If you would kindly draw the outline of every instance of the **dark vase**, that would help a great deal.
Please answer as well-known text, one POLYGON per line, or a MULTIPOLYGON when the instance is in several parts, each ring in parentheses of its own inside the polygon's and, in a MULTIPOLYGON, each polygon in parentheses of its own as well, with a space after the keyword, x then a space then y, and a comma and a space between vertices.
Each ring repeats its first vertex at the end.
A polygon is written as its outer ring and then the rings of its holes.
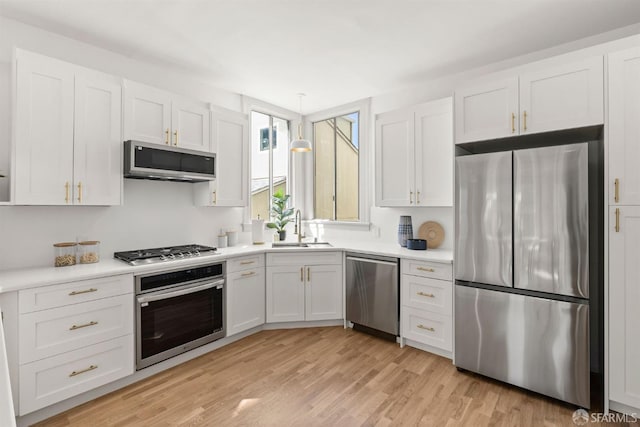
POLYGON ((284 241, 286 238, 286 230, 280 230, 282 231, 278 231, 280 241, 284 241))

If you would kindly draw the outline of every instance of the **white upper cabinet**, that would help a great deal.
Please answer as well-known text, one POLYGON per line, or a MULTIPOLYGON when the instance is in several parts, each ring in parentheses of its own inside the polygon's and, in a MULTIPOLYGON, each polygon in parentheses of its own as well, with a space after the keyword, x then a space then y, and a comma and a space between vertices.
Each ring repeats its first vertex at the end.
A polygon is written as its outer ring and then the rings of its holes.
POLYGON ((74 96, 74 69, 71 64, 22 51, 17 51, 15 154, 15 204, 28 204, 61 205, 72 203, 73 170, 74 96))
POLYGON ((451 97, 410 108, 378 115, 376 121, 376 206, 452 206, 453 154, 453 117, 451 97))
POLYGON ((604 120, 603 109, 603 56, 594 56, 586 59, 567 61, 563 58, 546 61, 544 66, 537 64, 531 66, 534 70, 509 78, 505 78, 491 82, 485 81, 458 89, 455 94, 455 142, 462 143, 486 140, 601 124, 604 120))
POLYGON ((125 80, 124 89, 125 101, 124 106, 124 134, 125 140, 133 140, 167 145, 171 144, 171 98, 169 93, 155 88, 125 80))
POLYGON ((122 106, 120 78, 87 71, 76 75, 75 85, 74 162, 74 204, 103 205, 119 205, 121 200, 121 182, 122 170, 121 166, 122 140, 121 112, 122 106))
POLYGON ((126 80, 124 94, 125 98, 124 107, 124 139, 174 146, 202 151, 210 152, 210 115, 207 103, 192 100, 152 87, 126 80))
POLYGON ((639 163, 640 155, 640 48, 637 47, 608 55, 609 99, 608 124, 609 139, 609 204, 640 205, 640 167, 639 163))
POLYGON ((518 78, 516 77, 479 84, 456 90, 455 95, 455 115, 456 143, 499 138, 511 136, 517 134, 519 126, 518 103, 518 78))
POLYGON ((452 98, 447 98, 415 107, 415 174, 416 196, 414 201, 416 206, 452 206, 453 202, 453 123, 452 98))
POLYGON ((174 99, 172 103, 172 142, 174 146, 179 146, 185 148, 202 151, 213 151, 210 146, 210 111, 207 104, 195 101, 189 101, 182 99, 174 99))
POLYGON ((414 151, 414 118, 412 112, 404 110, 377 115, 376 122, 376 197, 379 206, 408 206, 412 202, 414 187, 414 163, 413 159, 414 151))
POLYGON ((211 151, 216 153, 216 179, 210 182, 194 184, 194 196, 195 204, 201 206, 235 206, 242 207, 247 205, 249 162, 249 136, 247 116, 243 114, 216 108, 211 114, 212 129, 211 146, 211 151))
POLYGON ((520 76, 520 134, 526 134, 581 127, 591 125, 602 124, 604 117, 603 112, 604 104, 603 59, 600 55, 580 61, 560 65, 539 71, 527 73, 520 76))
POLYGON ((121 87, 119 79, 47 57, 23 51, 16 50, 17 70, 15 149, 15 203, 31 205, 120 205, 121 197, 121 87))

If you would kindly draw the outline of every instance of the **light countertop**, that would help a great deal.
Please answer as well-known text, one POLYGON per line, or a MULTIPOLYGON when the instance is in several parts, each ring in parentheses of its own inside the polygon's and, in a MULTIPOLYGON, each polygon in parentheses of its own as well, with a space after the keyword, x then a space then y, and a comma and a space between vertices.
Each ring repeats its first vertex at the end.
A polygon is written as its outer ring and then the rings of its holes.
POLYGON ((208 263, 235 257, 259 253, 288 252, 344 251, 386 256, 408 259, 446 263, 452 263, 453 257, 452 251, 436 249, 419 251, 402 248, 396 243, 384 243, 376 241, 331 241, 332 247, 311 247, 307 248, 287 247, 274 247, 269 243, 262 245, 241 244, 233 247, 219 249, 215 255, 209 255, 162 263, 134 266, 113 258, 103 257, 98 263, 90 264, 82 264, 66 267, 39 267, 4 270, 0 271, 0 292, 7 292, 34 287, 83 280, 121 274, 141 274, 208 263))

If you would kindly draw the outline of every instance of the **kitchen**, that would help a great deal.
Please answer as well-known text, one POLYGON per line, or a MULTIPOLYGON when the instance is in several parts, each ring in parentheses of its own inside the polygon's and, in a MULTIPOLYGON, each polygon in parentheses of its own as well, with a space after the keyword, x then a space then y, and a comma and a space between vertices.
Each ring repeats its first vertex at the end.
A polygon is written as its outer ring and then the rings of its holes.
MULTIPOLYGON (((509 55, 486 51, 488 58, 417 79, 411 87, 389 83, 381 90, 347 91, 343 85, 324 98, 317 87, 296 78, 288 87, 281 82, 296 76, 263 73, 274 85, 247 80, 221 85, 212 69, 176 66, 178 59, 194 65, 194 57, 175 57, 185 41, 165 39, 168 61, 159 61, 158 50, 145 52, 136 43, 128 50, 117 44, 114 29, 95 34, 81 24, 93 16, 69 3, 65 8, 18 6, 16 2, 0 2, 1 58, 0 89, 1 175, 4 205, 0 207, 0 232, 7 244, 0 247, 0 287, 12 389, 20 425, 36 422, 208 352, 239 344, 271 327, 344 325, 347 300, 345 279, 348 253, 399 258, 399 284, 428 281, 428 287, 438 285, 450 304, 426 309, 398 298, 399 316, 427 312, 449 330, 448 336, 420 343, 421 334, 398 336, 404 350, 419 348, 425 353, 455 359, 453 289, 452 281, 456 278, 454 210, 454 144, 467 148, 508 136, 524 143, 535 134, 568 129, 597 127, 593 139, 604 139, 606 157, 603 184, 604 238, 608 243, 602 260, 604 284, 610 304, 637 301, 631 258, 633 233, 636 177, 633 145, 613 142, 634 136, 629 100, 618 102, 625 93, 637 94, 637 79, 632 80, 634 51, 639 46, 638 6, 621 0, 605 18, 585 13, 593 24, 592 33, 577 25, 571 38, 555 38, 518 52, 516 42, 508 47, 509 55), (109 297, 133 303, 136 291, 133 279, 159 271, 157 264, 133 267, 113 257, 113 253, 188 244, 219 246, 219 256, 202 258, 225 262, 227 308, 233 299, 231 280, 246 278, 252 285, 290 296, 288 281, 302 282, 309 291, 317 275, 334 287, 318 297, 325 305, 317 308, 304 292, 294 294, 299 312, 268 310, 269 290, 263 302, 251 300, 257 308, 268 306, 263 316, 248 317, 236 335, 225 318, 227 337, 134 372, 134 361, 102 386, 37 400, 24 395, 28 368, 52 362, 70 349, 28 348, 19 318, 34 318, 58 307, 26 308, 25 295, 44 289, 110 277, 109 297), (312 221, 316 185, 314 152, 287 154, 292 205, 303 213, 305 241, 327 241, 332 248, 270 248, 272 234, 264 232, 265 245, 253 245, 250 182, 255 178, 250 161, 255 154, 252 110, 271 116, 266 135, 279 117, 288 121, 289 139, 296 137, 299 123, 304 138, 313 140, 314 123, 359 111, 359 221, 312 221), (23 129, 37 133, 38 126, 21 125, 21 91, 13 83, 13 58, 37 71, 68 73, 77 86, 98 76, 122 107, 122 121, 109 123, 118 143, 114 163, 79 154, 73 145, 65 158, 45 144, 35 145, 79 177, 62 180, 61 195, 31 194, 22 153, 23 129), (210 151, 217 154, 217 181, 193 184, 122 178, 123 140, 141 140, 131 107, 145 96, 174 103, 170 110, 209 118, 210 151), (565 98, 574 94, 588 107, 589 118, 540 122, 536 103, 527 104, 524 86, 549 79, 548 91, 566 90, 565 98), (429 221, 440 223, 445 232, 441 248, 412 252, 396 243, 399 217, 410 216, 417 236, 419 225, 429 221), (53 268, 53 242, 100 240, 100 263, 53 268), (78 182, 88 182, 92 169, 116 179, 109 192, 117 200, 82 206, 92 195, 90 185, 78 188, 78 182), (483 102, 501 103, 503 99, 477 97, 483 93, 513 96, 515 79, 515 106, 505 114, 483 109, 483 102), (221 230, 237 230, 240 243, 224 249, 217 239, 221 230), (65 206, 64 182, 68 181, 74 206, 65 206), (235 136, 244 142, 230 149, 224 141, 235 136), (59 21, 62 10, 69 14, 68 26, 59 21), (449 119, 451 133, 437 125, 449 119), (571 79, 573 70, 590 70, 571 79), (296 93, 302 90, 309 94, 299 100, 296 93), (569 78, 553 80, 553 73, 569 78), (505 86, 489 87, 496 80, 505 86)), ((610 383, 604 387, 604 407, 631 414, 637 412, 637 347, 630 334, 637 316, 609 304, 607 352, 610 383)), ((107 339, 75 343, 74 352, 120 339, 133 348, 135 315, 132 307, 107 339)), ((160 143, 186 141, 197 134, 175 130, 170 116, 160 135, 160 143)), ((307 70, 309 81, 326 79, 327 88, 338 84, 338 75, 307 70)), ((238 11, 226 4, 217 16, 220 31, 237 32, 224 24, 222 16, 237 17, 238 11)), ((194 10, 174 4, 162 16, 193 17, 194 10)), ((69 104, 71 135, 93 130, 76 126, 83 122, 69 104)), ((201 264, 191 250, 191 258, 169 261, 181 271, 201 264)), ((543 21, 544 7, 533 3, 517 10, 543 21)), ((572 2, 565 2, 556 19, 577 13, 572 2)), ((554 99, 548 117, 557 118, 566 105, 554 99)), ((298 22, 295 7, 277 22, 298 22)), ((497 18, 499 6, 489 7, 482 16, 497 18)), ((149 10, 138 4, 131 13, 139 18, 149 10)), ((372 13, 385 9, 380 4, 364 14, 375 23, 372 13)), ((297 241, 292 223, 287 231, 289 243, 297 241)), ((109 1, 95 6, 109 17, 109 1)), ((54 128, 50 120, 39 124, 44 132, 54 128)), ((192 38, 196 58, 202 45, 192 38)), ((237 55, 224 51, 231 58, 246 66, 237 55)), ((550 98, 533 98, 548 107, 550 98)), ((84 295, 82 304, 99 304, 84 295)), ((321 17, 328 12, 307 6, 321 17)), ((288 147, 278 135, 278 149, 288 147)), ((93 284, 68 291, 93 289, 93 284)), ((570 105, 580 111, 581 103, 570 105)))

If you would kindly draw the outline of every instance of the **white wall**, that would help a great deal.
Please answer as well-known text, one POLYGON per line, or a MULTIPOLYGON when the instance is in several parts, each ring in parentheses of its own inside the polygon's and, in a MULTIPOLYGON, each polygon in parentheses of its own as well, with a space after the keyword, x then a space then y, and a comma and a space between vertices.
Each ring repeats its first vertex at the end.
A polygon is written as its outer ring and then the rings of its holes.
POLYGON ((241 230, 242 208, 193 207, 191 183, 183 183, 124 179, 124 202, 123 206, 105 207, 63 206, 0 206, 0 269, 53 265, 53 242, 74 241, 79 237, 101 241, 101 254, 103 258, 111 258, 116 251, 192 243, 215 245, 220 228, 241 230))
MULTIPOLYGON (((73 240, 79 237, 102 241, 101 253, 103 257, 112 257, 114 251, 186 243, 214 244, 220 228, 241 229, 243 209, 239 208, 198 208, 193 205, 191 184, 129 180, 124 181, 124 206, 96 207, 0 206, 0 269, 51 265, 53 254, 52 243, 73 240)), ((186 95, 236 111, 242 111, 242 96, 224 91, 163 66, 143 63, 112 52, 0 17, 0 170, 4 171, 8 164, 10 133, 10 73, 14 46, 186 95)), ((8 179, 0 179, 0 202, 7 191, 8 179)), ((245 233, 241 238, 249 239, 245 233)))

